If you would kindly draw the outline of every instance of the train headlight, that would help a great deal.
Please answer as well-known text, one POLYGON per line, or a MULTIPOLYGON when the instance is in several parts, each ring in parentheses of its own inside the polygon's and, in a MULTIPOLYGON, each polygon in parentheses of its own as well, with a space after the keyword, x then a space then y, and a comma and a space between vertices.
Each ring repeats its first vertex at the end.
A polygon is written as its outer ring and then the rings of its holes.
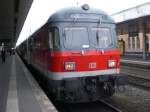
POLYGON ((75 62, 65 62, 65 70, 75 70, 76 66, 75 62))
POLYGON ((116 60, 109 60, 108 63, 108 67, 111 68, 116 67, 116 60))

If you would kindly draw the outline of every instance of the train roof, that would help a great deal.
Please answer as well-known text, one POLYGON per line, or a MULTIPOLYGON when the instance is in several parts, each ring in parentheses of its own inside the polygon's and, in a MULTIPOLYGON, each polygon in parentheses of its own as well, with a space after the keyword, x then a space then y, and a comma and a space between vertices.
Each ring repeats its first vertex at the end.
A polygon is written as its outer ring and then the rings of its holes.
POLYGON ((114 23, 114 21, 108 14, 101 10, 97 9, 91 8, 86 4, 80 7, 71 7, 62 9, 58 11, 51 16, 49 17, 48 22, 54 22, 69 21, 86 21, 95 22, 99 21, 104 22, 114 23))

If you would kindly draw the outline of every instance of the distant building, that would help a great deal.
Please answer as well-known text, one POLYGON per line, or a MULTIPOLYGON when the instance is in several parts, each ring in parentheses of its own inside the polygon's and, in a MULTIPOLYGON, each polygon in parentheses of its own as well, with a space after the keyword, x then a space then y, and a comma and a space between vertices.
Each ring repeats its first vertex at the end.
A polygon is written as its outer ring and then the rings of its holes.
POLYGON ((150 53, 150 2, 125 10, 124 10, 120 12, 113 14, 112 16, 115 20, 117 28, 116 28, 118 39, 119 40, 123 39, 125 43, 125 52, 128 53, 150 53))

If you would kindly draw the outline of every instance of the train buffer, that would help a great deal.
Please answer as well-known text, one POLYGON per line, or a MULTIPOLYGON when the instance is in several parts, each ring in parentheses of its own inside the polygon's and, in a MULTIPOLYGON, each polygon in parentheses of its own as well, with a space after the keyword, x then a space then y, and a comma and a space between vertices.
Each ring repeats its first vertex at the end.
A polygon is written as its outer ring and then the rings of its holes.
POLYGON ((48 98, 35 80, 27 69, 22 61, 17 54, 13 56, 7 56, 6 62, 2 64, 0 59, 0 112, 57 112, 56 108, 54 106, 48 98))

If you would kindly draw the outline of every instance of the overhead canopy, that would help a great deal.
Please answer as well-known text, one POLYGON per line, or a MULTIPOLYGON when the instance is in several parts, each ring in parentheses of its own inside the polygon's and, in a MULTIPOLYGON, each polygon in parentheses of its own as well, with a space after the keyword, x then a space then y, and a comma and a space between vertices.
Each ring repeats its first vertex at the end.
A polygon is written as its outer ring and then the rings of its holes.
POLYGON ((15 30, 14 27, 15 27, 14 23, 15 25, 14 21, 15 23, 15 13, 14 15, 15 11, 15 4, 14 0, 0 0, 0 45, 2 42, 6 42, 5 43, 13 41, 13 38, 15 30))
POLYGON ((127 9, 119 12, 111 15, 114 19, 116 23, 117 23, 129 20, 134 19, 141 17, 150 15, 150 2, 148 3, 147 3, 133 7, 134 8, 127 9))
POLYGON ((18 37, 19 34, 21 30, 27 15, 33 0, 0 0, 0 45, 1 47, 2 43, 6 44, 4 45, 9 47, 9 48, 14 46, 18 37))

